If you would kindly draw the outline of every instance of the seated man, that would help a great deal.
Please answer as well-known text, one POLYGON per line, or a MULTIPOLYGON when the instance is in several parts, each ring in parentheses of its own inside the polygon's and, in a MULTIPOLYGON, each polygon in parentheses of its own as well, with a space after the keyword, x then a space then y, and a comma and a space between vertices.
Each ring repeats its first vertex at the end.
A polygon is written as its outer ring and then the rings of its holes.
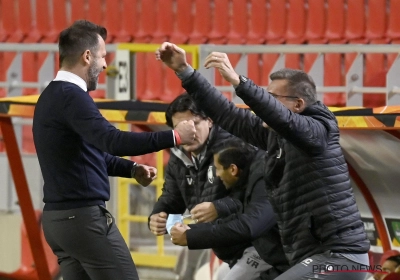
MULTIPOLYGON (((221 216, 227 216, 237 211, 238 207, 233 201, 229 200, 224 201, 218 200, 227 197, 227 191, 222 183, 216 178, 213 160, 212 148, 222 143, 233 136, 213 124, 211 120, 200 110, 196 106, 192 98, 187 94, 182 94, 173 101, 167 109, 166 114, 167 126, 174 127, 180 122, 184 120, 193 120, 196 130, 194 142, 189 145, 182 145, 178 148, 171 149, 171 155, 166 168, 165 177, 165 181, 161 195, 155 205, 149 219, 149 227, 152 233, 156 235, 164 235, 166 232, 166 223, 169 214, 183 214, 187 208, 193 214, 193 218, 196 222, 200 223, 212 221, 221 216)), ((235 245, 230 248, 223 257, 226 261, 235 262, 243 253, 244 249, 252 245, 250 242, 235 245)), ((190 275, 190 271, 184 274, 190 275)), ((193 271, 193 267, 188 269, 193 271)))
MULTIPOLYGON (((373 279, 378 280, 387 279, 387 278, 390 274, 394 274, 397 272, 396 269, 400 269, 400 255, 394 255, 396 256, 391 256, 386 259, 382 264, 382 272, 384 273, 376 273, 374 274, 373 279)), ((392 279, 397 279, 393 277, 395 276, 391 276, 394 278, 392 279)))
POLYGON ((253 246, 246 249, 239 260, 222 279, 273 279, 289 267, 281 243, 274 212, 268 200, 263 176, 264 168, 263 159, 264 151, 258 150, 237 140, 227 142, 213 150, 216 174, 230 193, 229 195, 232 200, 241 201, 236 204, 243 204, 242 211, 225 218, 221 218, 212 223, 192 224, 188 226, 183 224, 177 224, 171 229, 172 243, 183 246, 187 246, 191 249, 199 249, 212 248, 219 258, 220 253, 225 251, 226 247, 245 242, 252 242, 253 246), (262 272, 263 277, 259 277, 262 272))

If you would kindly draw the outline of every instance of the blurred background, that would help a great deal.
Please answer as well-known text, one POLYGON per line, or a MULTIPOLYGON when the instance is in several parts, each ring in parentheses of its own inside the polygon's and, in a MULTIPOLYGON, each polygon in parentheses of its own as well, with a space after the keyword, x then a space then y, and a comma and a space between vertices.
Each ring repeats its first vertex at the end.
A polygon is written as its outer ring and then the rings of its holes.
MULTIPOLYGON (((108 30, 107 47, 108 70, 101 74, 99 89, 90 93, 95 100, 110 99, 139 101, 161 104, 168 103, 183 92, 179 79, 154 58, 154 51, 162 42, 167 41, 182 45, 188 53, 189 61, 230 99, 239 104, 243 103, 217 73, 202 67, 203 58, 212 51, 227 52, 238 73, 245 75, 261 86, 268 86, 270 73, 282 67, 301 69, 311 74, 316 81, 319 99, 336 111, 357 107, 381 108, 370 112, 393 114, 374 118, 378 125, 360 113, 359 118, 342 120, 342 144, 346 158, 352 170, 352 182, 358 203, 371 243, 371 260, 377 264, 386 250, 400 248, 400 209, 398 205, 399 159, 399 146, 400 64, 400 0, 0 0, 0 98, 29 97, 33 100, 54 77, 58 69, 57 43, 59 32, 78 19, 86 19, 105 26, 108 30)), ((151 187, 144 188, 132 180, 110 179, 112 186, 112 199, 107 205, 117 217, 118 225, 130 248, 142 279, 174 279, 185 264, 181 247, 174 246, 167 237, 154 237, 147 228, 147 218, 161 190, 163 182, 162 170, 169 160, 169 150, 132 158, 138 162, 158 167, 160 176, 151 187)), ((0 271, 18 279, 38 279, 27 232, 22 219, 20 203, 7 156, 19 157, 6 148, 0 135, 0 271)), ((42 206, 42 178, 33 143, 29 111, 14 115, 12 119, 33 205, 39 222, 42 206)), ((167 129, 163 113, 139 108, 128 123, 115 122, 121 129, 135 131, 153 131, 167 129)), ((205 262, 207 269, 197 279, 208 279, 219 262, 210 255, 202 256, 195 265, 199 269, 205 262)), ((50 253, 46 250, 48 266, 54 279, 58 277, 58 267, 50 253)), ((0 119, 10 113, 10 101, 6 99, 0 105, 0 119)))

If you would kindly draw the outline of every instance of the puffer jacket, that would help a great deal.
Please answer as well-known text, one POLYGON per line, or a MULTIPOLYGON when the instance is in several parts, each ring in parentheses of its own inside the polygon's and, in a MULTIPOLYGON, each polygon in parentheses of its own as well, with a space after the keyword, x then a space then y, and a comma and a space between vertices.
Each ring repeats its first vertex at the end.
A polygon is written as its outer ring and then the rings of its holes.
POLYGON ((265 178, 269 199, 277 215, 277 220, 285 253, 292 266, 310 256, 330 250, 334 252, 359 254, 368 252, 370 245, 363 226, 350 183, 348 169, 339 142, 340 135, 336 119, 326 106, 318 102, 309 106, 300 114, 293 113, 263 89, 254 84, 250 79, 236 88, 236 94, 252 109, 255 114, 246 109, 238 108, 221 95, 205 78, 196 71, 183 81, 183 86, 194 99, 199 107, 217 124, 229 132, 266 151, 266 167, 265 178), (262 126, 263 121, 269 126, 268 130, 262 126))

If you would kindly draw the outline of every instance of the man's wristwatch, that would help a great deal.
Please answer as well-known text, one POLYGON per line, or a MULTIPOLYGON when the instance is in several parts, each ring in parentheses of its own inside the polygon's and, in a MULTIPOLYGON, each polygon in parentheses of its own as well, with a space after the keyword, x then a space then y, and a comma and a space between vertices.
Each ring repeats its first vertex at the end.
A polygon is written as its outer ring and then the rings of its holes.
POLYGON ((239 75, 239 79, 240 81, 239 86, 247 82, 248 78, 242 75, 239 75))
POLYGON ((136 173, 136 169, 138 165, 136 162, 134 162, 131 170, 131 178, 135 178, 136 173))

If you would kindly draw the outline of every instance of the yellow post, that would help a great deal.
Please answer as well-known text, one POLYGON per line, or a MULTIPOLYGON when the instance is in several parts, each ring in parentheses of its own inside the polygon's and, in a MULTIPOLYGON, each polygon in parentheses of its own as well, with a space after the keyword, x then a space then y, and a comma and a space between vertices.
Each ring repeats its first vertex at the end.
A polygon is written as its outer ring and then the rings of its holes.
MULTIPOLYGON (((124 239, 127 243, 129 248, 129 234, 130 236, 129 227, 129 220, 126 218, 129 213, 129 184, 126 178, 122 178, 118 177, 117 180, 117 187, 118 185, 117 192, 117 211, 118 227, 124 239)), ((118 126, 120 130, 128 131, 130 125, 125 123, 118 126)))

